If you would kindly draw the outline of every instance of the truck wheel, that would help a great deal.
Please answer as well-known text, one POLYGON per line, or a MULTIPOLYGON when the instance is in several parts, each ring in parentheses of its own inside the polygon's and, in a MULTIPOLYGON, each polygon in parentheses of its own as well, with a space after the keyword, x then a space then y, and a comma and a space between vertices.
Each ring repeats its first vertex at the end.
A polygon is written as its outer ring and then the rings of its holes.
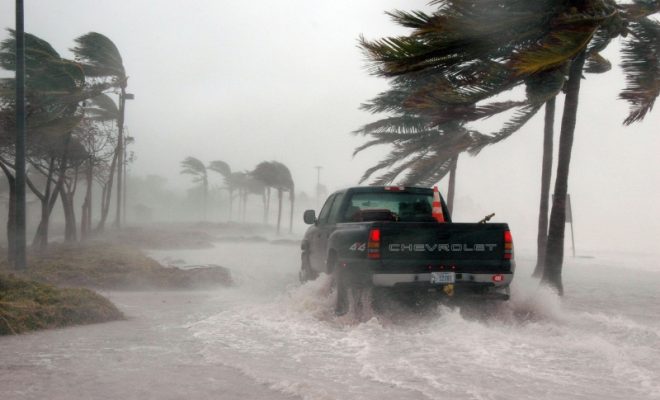
POLYGON ((309 260, 308 256, 303 254, 301 258, 301 267, 299 273, 299 279, 302 284, 308 281, 314 280, 318 277, 318 273, 312 269, 309 260))
POLYGON ((346 281, 346 277, 339 267, 335 266, 333 274, 333 278, 336 289, 336 293, 337 295, 335 305, 335 315, 340 316, 346 314, 349 310, 348 282, 346 281))

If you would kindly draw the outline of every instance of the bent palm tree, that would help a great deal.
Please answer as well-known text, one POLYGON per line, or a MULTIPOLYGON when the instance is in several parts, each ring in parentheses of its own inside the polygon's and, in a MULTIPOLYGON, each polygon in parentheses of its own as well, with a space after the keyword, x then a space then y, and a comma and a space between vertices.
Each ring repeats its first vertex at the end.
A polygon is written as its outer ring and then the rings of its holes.
MULTIPOLYGON (((295 196, 295 186, 289 169, 282 163, 275 161, 269 162, 260 162, 251 174, 256 179, 262 182, 268 189, 268 194, 270 188, 276 189, 278 194, 278 206, 277 229, 277 233, 280 233, 283 193, 288 191, 291 208, 290 215, 290 224, 289 231, 292 232, 293 219, 295 196)), ((270 195, 265 196, 265 208, 264 219, 267 218, 270 195)))
POLYGON ((231 219, 232 214, 233 202, 233 193, 236 187, 232 181, 231 177, 232 173, 230 166, 225 162, 220 160, 211 161, 207 167, 208 170, 218 173, 222 176, 229 195, 229 215, 228 219, 231 219))
MULTIPOLYGON (((538 75, 571 66, 561 131, 559 164, 546 253, 547 267, 542 280, 561 292, 561 268, 563 257, 563 237, 567 180, 575 121, 580 77, 585 64, 585 72, 604 72, 610 65, 599 54, 614 37, 627 33, 627 26, 660 10, 658 1, 640 1, 618 4, 612 0, 590 0, 579 2, 540 1, 536 2, 474 0, 447 2, 438 0, 431 3, 439 7, 433 14, 396 12, 390 14, 401 25, 414 29, 410 36, 370 41, 362 40, 361 44, 373 64, 372 73, 388 77, 434 76, 414 94, 414 103, 431 110, 438 108, 438 103, 447 103, 455 111, 462 111, 456 104, 465 104, 468 99, 475 103, 514 87, 538 75)), ((643 46, 629 53, 635 60, 627 65, 635 70, 636 77, 629 81, 629 88, 621 94, 633 107, 629 122, 649 111, 657 94, 656 85, 645 85, 635 79, 644 77, 656 83, 657 68, 647 68, 643 74, 639 65, 647 67, 655 63, 638 57, 641 53, 657 61, 657 52, 653 52, 659 42, 652 29, 631 37, 643 46), (651 50, 644 52, 645 45, 651 50)), ((529 119, 545 101, 523 106, 508 128, 513 128, 529 119)), ((500 140, 513 130, 505 128, 503 134, 484 141, 483 145, 500 140)), ((647 26, 656 26, 657 22, 649 21, 647 26)))
MULTIPOLYGON (((67 193, 61 192, 69 162, 73 159, 67 145, 71 140, 72 131, 79 123, 82 117, 79 107, 80 102, 107 89, 107 85, 89 85, 85 83, 85 75, 76 63, 61 57, 55 49, 46 41, 30 34, 25 34, 26 52, 26 96, 29 112, 27 118, 27 136, 29 162, 46 177, 43 190, 38 189, 32 182, 27 182, 30 188, 40 200, 42 204, 40 222, 33 242, 38 249, 45 250, 48 238, 48 221, 58 195, 68 202, 67 193), (43 147, 46 143, 50 144, 50 150, 43 147), (55 148, 66 149, 55 152, 55 148)), ((0 44, 0 67, 9 70, 15 70, 15 54, 16 48, 15 33, 10 30, 10 37, 0 44)), ((15 79, 0 79, 0 93, 2 108, 9 109, 14 107, 12 100, 6 101, 15 86, 15 79)), ((2 169, 10 181, 14 179, 11 171, 14 167, 2 160, 2 169)), ((67 239, 75 237, 75 227, 70 226, 71 214, 67 216, 67 239)), ((8 130, 13 130, 15 119, 2 120, 1 126, 8 130)), ((10 224, 8 235, 9 247, 13 247, 10 224)), ((9 137, 7 141, 3 140, 3 147, 12 143, 13 139, 9 137)), ((10 214, 10 223, 14 220, 10 214)), ((70 209, 64 209, 69 214, 70 209)))
POLYGON ((206 218, 207 212, 208 184, 208 176, 206 166, 197 158, 189 156, 181 162, 181 174, 188 174, 193 176, 193 182, 201 184, 202 190, 202 202, 203 218, 206 218))
POLYGON ((119 102, 119 116, 117 124, 118 129, 117 140, 117 152, 118 156, 117 169, 117 211, 114 223, 116 227, 120 227, 122 201, 124 158, 124 136, 123 132, 124 124, 127 78, 121 55, 115 44, 108 37, 96 32, 90 32, 75 39, 77 46, 71 49, 87 76, 93 78, 110 78, 112 85, 120 89, 119 102))

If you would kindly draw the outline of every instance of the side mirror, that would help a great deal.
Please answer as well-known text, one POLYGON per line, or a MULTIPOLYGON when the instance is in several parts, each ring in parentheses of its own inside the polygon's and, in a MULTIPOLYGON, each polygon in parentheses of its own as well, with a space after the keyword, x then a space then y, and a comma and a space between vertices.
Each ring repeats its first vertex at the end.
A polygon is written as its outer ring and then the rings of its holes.
POLYGON ((317 220, 316 219, 315 211, 313 210, 306 210, 303 215, 304 222, 307 224, 315 224, 317 220))

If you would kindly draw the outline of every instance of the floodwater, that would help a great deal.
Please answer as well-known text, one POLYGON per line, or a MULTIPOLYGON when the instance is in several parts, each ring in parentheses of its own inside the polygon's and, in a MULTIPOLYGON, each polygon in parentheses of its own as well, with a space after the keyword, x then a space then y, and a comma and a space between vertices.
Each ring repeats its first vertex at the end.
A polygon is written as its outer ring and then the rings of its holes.
POLYGON ((237 284, 232 288, 203 292, 169 292, 107 293, 130 318, 126 321, 46 332, 0 339, 0 391, 3 399, 183 399, 298 399, 660 399, 660 269, 654 256, 597 253, 592 259, 566 259, 564 277, 566 294, 561 300, 529 278, 532 258, 518 257, 518 273, 512 291, 512 300, 484 314, 438 305, 414 312, 397 304, 377 315, 367 308, 361 313, 334 317, 329 281, 324 277, 301 286, 297 281, 299 253, 298 246, 267 243, 224 243, 205 250, 152 252, 152 256, 161 260, 183 260, 187 264, 218 264, 230 268, 237 284))

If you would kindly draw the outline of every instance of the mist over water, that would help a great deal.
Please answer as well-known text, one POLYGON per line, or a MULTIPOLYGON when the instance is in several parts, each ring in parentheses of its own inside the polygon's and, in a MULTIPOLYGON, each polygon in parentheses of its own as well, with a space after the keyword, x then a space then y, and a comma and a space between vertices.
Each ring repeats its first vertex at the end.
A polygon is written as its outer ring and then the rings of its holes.
MULTIPOLYGON (((226 304, 222 311, 187 326, 191 335, 203 343, 202 354, 207 363, 229 366, 276 390, 308 399, 352 398, 359 399, 443 398, 472 399, 538 398, 543 399, 583 398, 587 399, 660 398, 657 369, 660 364, 660 299, 655 288, 660 284, 660 274, 635 267, 635 260, 623 271, 618 263, 600 259, 567 259, 565 269, 566 295, 562 300, 529 277, 533 266, 531 258, 519 257, 518 273, 513 286, 512 300, 495 307, 487 314, 439 305, 414 313, 401 305, 373 315, 369 309, 361 315, 334 316, 329 279, 325 276, 304 285, 297 284, 298 250, 295 246, 258 245, 239 243, 202 251, 175 253, 189 262, 216 262, 229 267, 237 280, 237 287, 217 293, 218 301, 226 304)), ((165 257, 167 252, 158 252, 155 257, 165 257)))
POLYGON ((2 338, 0 342, 2 399, 181 399, 290 399, 645 399, 660 399, 657 368, 660 363, 660 274, 652 268, 658 264, 652 257, 630 254, 594 254, 594 258, 565 258, 564 279, 566 294, 562 299, 530 278, 534 257, 518 254, 511 301, 487 307, 434 304, 414 309, 404 304, 390 303, 377 313, 368 304, 339 318, 333 314, 334 295, 327 275, 303 285, 298 282, 299 248, 293 240, 246 239, 224 240, 205 250, 151 251, 150 255, 164 264, 176 264, 182 267, 209 264, 221 265, 230 269, 235 282, 233 287, 207 291, 104 292, 128 316, 128 320, 2 338))

